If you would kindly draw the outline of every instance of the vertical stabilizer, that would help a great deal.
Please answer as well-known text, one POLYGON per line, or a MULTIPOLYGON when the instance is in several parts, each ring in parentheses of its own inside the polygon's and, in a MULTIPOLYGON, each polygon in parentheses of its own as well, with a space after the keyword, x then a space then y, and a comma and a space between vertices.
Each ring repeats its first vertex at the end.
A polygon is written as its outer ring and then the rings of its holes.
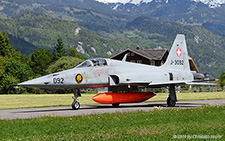
POLYGON ((165 63, 162 67, 170 69, 172 69, 185 70, 190 71, 190 67, 189 64, 187 48, 186 43, 185 36, 182 34, 177 34, 177 35, 173 43, 172 47, 170 51, 167 59, 165 63))

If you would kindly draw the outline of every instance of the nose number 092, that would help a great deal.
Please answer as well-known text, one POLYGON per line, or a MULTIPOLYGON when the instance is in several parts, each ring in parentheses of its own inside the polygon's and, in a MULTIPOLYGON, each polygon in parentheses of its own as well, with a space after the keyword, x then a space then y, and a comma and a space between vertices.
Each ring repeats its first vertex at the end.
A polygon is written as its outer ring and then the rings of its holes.
POLYGON ((64 78, 53 78, 53 83, 56 84, 63 84, 64 82, 64 78))

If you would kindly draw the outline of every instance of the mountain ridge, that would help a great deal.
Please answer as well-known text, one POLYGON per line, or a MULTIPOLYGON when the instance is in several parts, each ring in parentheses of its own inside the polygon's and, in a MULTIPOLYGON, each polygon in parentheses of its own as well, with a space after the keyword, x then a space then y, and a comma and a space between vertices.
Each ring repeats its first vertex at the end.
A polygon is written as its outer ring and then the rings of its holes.
MULTIPOLYGON (((120 3, 124 5, 130 3, 130 4, 139 5, 144 3, 148 4, 146 3, 150 3, 154 1, 160 3, 168 3, 171 1, 169 0, 96 0, 96 1, 104 3, 104 4, 115 3, 117 4, 120 3)), ((193 1, 197 3, 200 2, 206 5, 208 5, 208 7, 213 8, 219 7, 223 4, 225 4, 225 0, 191 0, 189 1, 193 1)))
POLYGON ((131 3, 123 4, 116 4, 114 3, 106 4, 93 0, 67 0, 63 1, 59 0, 31 0, 0 0, 0 19, 6 19, 15 16, 24 12, 31 11, 43 12, 51 17, 56 18, 63 20, 73 21, 86 28, 87 28, 96 34, 102 37, 111 39, 116 38, 121 38, 119 29, 127 24, 126 23, 131 21, 138 17, 144 16, 147 17, 162 21, 173 21, 185 24, 203 25, 207 29, 212 31, 218 34, 225 36, 225 28, 223 28, 225 24, 225 19, 224 15, 225 11, 225 4, 220 4, 224 2, 225 0, 216 1, 214 0, 159 0, 150 0, 150 3, 142 3, 138 5, 135 5, 131 3), (209 2, 216 2, 221 5, 215 8, 209 8, 207 4, 203 4, 209 2))
MULTIPOLYGON (((201 27, 201 24, 196 25, 187 23, 181 21, 177 23, 177 20, 182 18, 184 12, 191 12, 196 15, 195 11, 199 10, 198 7, 204 9, 210 13, 208 6, 203 4, 198 5, 191 10, 189 4, 186 5, 186 9, 182 8, 184 1, 179 1, 180 5, 174 5, 181 8, 174 9, 172 4, 170 7, 163 7, 166 5, 154 5, 159 9, 152 9, 155 17, 143 16, 138 16, 134 14, 132 18, 126 16, 129 14, 121 14, 115 17, 114 13, 109 14, 109 15, 95 11, 96 8, 90 9, 81 9, 68 5, 73 1, 67 0, 69 2, 57 9, 60 3, 51 4, 49 0, 45 0, 45 5, 42 7, 43 1, 39 0, 33 0, 33 1, 42 3, 35 3, 35 5, 26 5, 23 0, 14 1, 13 0, 9 0, 9 6, 8 11, 12 11, 11 15, 2 19, 0 22, 0 30, 5 30, 14 37, 25 40, 27 42, 36 46, 51 50, 54 46, 58 37, 62 37, 65 44, 64 47, 67 48, 72 47, 77 49, 77 51, 81 53, 82 57, 88 58, 95 57, 108 57, 128 48, 134 49, 138 47, 146 49, 151 49, 161 47, 169 50, 176 34, 185 34, 187 38, 187 42, 190 56, 194 59, 200 71, 205 72, 209 72, 212 76, 217 77, 225 69, 225 65, 223 61, 225 55, 224 51, 225 37, 215 34, 201 27), (178 18, 177 19, 169 21, 173 15, 178 18), (25 11, 21 10, 21 6, 26 7, 25 11), (19 5, 17 7, 13 7, 14 3, 19 5), (19 14, 13 13, 20 10, 19 14), (168 18, 167 20, 163 19, 164 17, 168 18), (180 10, 179 14, 175 13, 180 10), (165 13, 172 10, 170 13, 165 13), (31 12, 29 11, 37 11, 38 12, 31 12), (22 3, 20 6, 18 2, 22 3), (33 10, 29 10, 30 7, 33 10)), ((214 17, 214 20, 208 20, 213 24, 202 24, 212 28, 217 17, 214 17)), ((223 6, 215 9, 209 9, 217 12, 223 6)), ((7 11, 0 10, 0 14, 7 11)), ((193 15, 188 15, 194 19, 199 17, 193 18, 193 15)), ((221 21, 224 21, 223 17, 220 17, 221 21)), ((217 31, 223 33, 221 29, 217 31)), ((105 4, 101 4, 101 6, 105 6, 105 4)), ((223 26, 223 22, 219 23, 223 26)), ((138 7, 141 8, 143 4, 138 7)), ((203 21, 205 19, 199 19, 203 21)))

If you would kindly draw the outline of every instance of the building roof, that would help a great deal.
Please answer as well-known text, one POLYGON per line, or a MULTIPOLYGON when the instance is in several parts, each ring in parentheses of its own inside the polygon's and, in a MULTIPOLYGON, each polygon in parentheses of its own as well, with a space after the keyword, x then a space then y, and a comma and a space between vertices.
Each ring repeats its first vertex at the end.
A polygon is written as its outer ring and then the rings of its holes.
MULTIPOLYGON (((129 52, 129 51, 137 54, 141 56, 150 60, 162 60, 165 54, 169 54, 169 51, 165 49, 149 49, 145 50, 139 49, 129 49, 129 48, 111 57, 111 59, 112 59, 124 53, 129 52)), ((199 71, 193 60, 189 55, 188 57, 190 65, 190 69, 197 72, 198 74, 199 72, 199 71)))
POLYGON ((164 49, 153 49, 143 50, 139 49, 141 50, 133 49, 127 49, 123 51, 118 54, 115 55, 110 58, 113 58, 125 52, 130 51, 135 53, 146 58, 150 60, 162 60, 163 57, 166 52, 168 52, 168 50, 164 49))

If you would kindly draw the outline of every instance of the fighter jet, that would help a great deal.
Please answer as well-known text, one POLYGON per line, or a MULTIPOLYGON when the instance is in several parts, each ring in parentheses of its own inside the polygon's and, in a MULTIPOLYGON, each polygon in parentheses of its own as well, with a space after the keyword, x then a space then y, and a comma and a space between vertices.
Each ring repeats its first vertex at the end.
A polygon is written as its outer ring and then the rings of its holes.
POLYGON ((98 94, 92 98, 96 102, 104 104, 111 104, 114 106, 119 106, 119 104, 124 103, 141 102, 146 100, 156 95, 150 92, 139 92, 138 89, 140 87, 148 87, 152 88, 167 87, 169 88, 169 95, 167 101, 167 106, 175 106, 177 99, 176 95, 175 86, 188 84, 192 84, 203 79, 204 75, 191 71, 190 70, 187 47, 186 46, 185 36, 181 34, 178 34, 175 39, 167 59, 165 63, 161 66, 152 66, 148 65, 129 62, 126 61, 127 55, 125 55, 122 61, 110 59, 102 58, 96 58, 87 60, 76 67, 72 69, 67 70, 51 74, 44 76, 31 80, 17 84, 20 86, 38 88, 70 89, 74 89, 74 101, 71 108, 76 110, 80 108, 80 105, 78 101, 78 97, 81 96, 80 89, 83 88, 93 88, 106 87, 108 88, 108 92, 98 94))

